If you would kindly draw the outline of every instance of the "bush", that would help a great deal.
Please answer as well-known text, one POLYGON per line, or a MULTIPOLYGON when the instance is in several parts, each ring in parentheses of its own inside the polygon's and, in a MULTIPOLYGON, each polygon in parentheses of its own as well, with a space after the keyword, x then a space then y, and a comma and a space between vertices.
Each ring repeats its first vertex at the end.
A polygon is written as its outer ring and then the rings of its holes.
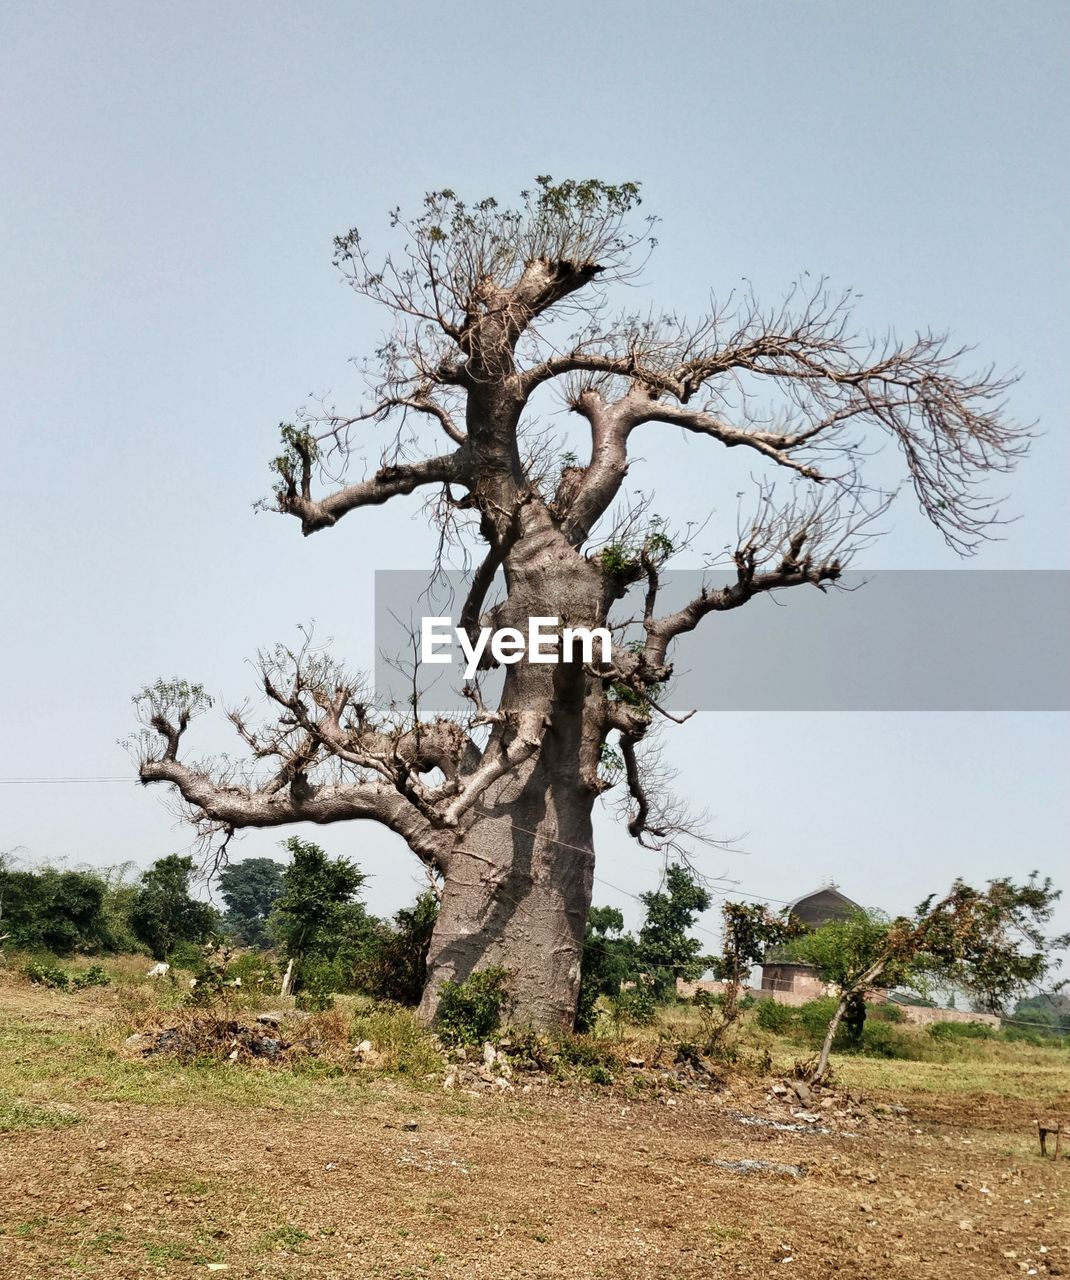
POLYGON ((509 974, 503 967, 495 966, 471 974, 461 983, 446 981, 439 987, 439 1003, 434 1025, 442 1038, 453 1044, 464 1044, 483 1041, 489 1038, 499 1027, 508 1005, 506 986, 509 974))
POLYGON ((838 1003, 834 997, 824 997, 804 1003, 797 1009, 797 1021, 807 1042, 817 1047, 822 1043, 838 1003))
POLYGON ((40 962, 30 962, 23 970, 25 976, 33 983, 53 988, 66 989, 69 984, 69 974, 63 969, 40 962))
POLYGON ((101 965, 94 964, 83 970, 69 971, 43 962, 29 962, 22 972, 31 982, 56 989, 76 991, 92 987, 109 985, 110 978, 101 965))
POLYGON ((377 999, 414 1007, 420 1002, 427 975, 427 956, 438 913, 438 904, 433 892, 427 891, 419 897, 413 907, 400 910, 395 914, 393 927, 380 927, 363 976, 363 986, 377 999))
POLYGON ((276 991, 280 978, 278 967, 274 961, 264 954, 253 951, 247 951, 236 956, 228 966, 228 975, 234 979, 240 979, 243 987, 252 989, 268 987, 276 991))
POLYGON ((994 1039, 996 1034, 995 1029, 988 1024, 964 1022, 939 1022, 928 1025, 928 1035, 936 1040, 981 1039, 987 1040, 994 1039))
POLYGON ((347 989, 348 983, 344 965, 337 960, 316 958, 303 958, 297 970, 298 985, 295 995, 295 1007, 305 1012, 322 1012, 333 1009, 335 993, 347 989))
POLYGON ((1000 1035, 1003 1040, 1010 1042, 1024 1043, 1034 1047, 1051 1048, 1064 1048, 1070 1045, 1070 1039, 1057 1033, 1025 1028, 1019 1026, 1009 1025, 1002 1028, 1000 1035))
POLYGON ((772 999, 760 999, 755 1006, 755 1021, 760 1029, 775 1034, 784 1034, 790 1029, 795 1020, 795 1012, 792 1007, 778 1002, 772 999))
POLYGON ((618 1023, 640 1026, 649 1026, 656 1020, 657 1006, 653 990, 645 984, 639 983, 632 987, 626 988, 610 998, 610 1005, 613 1018, 618 1023))
POLYGON ((886 1020, 875 1021, 868 1018, 862 1032, 861 1051, 867 1056, 897 1059, 913 1060, 920 1057, 918 1040, 886 1020))
POLYGON ((871 1019, 882 1022, 894 1024, 902 1024, 905 1020, 905 1016, 902 1010, 898 1005, 888 1002, 867 1004, 866 1010, 867 1014, 867 1020, 871 1019))

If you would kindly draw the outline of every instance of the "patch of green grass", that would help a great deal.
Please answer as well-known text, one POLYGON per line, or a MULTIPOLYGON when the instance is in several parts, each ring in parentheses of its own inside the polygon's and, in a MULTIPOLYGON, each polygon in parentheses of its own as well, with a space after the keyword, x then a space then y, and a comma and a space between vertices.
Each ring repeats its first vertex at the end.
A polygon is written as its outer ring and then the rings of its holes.
POLYGON ((0 1097, 0 1132, 12 1132, 36 1128, 60 1128, 69 1127, 84 1122, 85 1117, 75 1112, 25 1104, 21 1102, 0 1097))
POLYGON ((105 1231, 90 1240, 88 1247, 92 1250, 111 1254, 113 1246, 125 1243, 127 1237, 120 1231, 105 1231))
POLYGON ((309 1233, 295 1226, 286 1224, 264 1232, 259 1239, 259 1247, 265 1251, 282 1248, 292 1252, 298 1252, 300 1245, 308 1241, 312 1238, 309 1233))
POLYGON ((47 1225, 48 1219, 43 1216, 38 1216, 18 1224, 13 1229, 13 1234, 17 1236, 24 1237, 30 1235, 34 1232, 42 1227, 47 1225))
POLYGON ((199 1256, 191 1254, 189 1246, 179 1243, 166 1242, 157 1244, 146 1244, 144 1247, 147 1260, 154 1263, 161 1263, 169 1261, 177 1261, 198 1263, 204 1261, 199 1256))

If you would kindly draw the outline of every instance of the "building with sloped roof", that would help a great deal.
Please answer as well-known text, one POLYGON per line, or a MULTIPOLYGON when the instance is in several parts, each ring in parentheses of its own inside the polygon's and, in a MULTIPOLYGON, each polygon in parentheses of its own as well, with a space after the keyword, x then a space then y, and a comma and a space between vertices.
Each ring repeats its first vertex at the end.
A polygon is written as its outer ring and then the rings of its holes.
MULTIPOLYGON (((771 949, 762 968, 761 991, 782 1003, 801 1004, 831 993, 830 989, 813 967, 789 958, 786 950, 771 949)), ((845 920, 862 909, 858 904, 844 895, 833 885, 827 885, 801 897, 791 904, 788 910, 809 931, 832 922, 845 920)))

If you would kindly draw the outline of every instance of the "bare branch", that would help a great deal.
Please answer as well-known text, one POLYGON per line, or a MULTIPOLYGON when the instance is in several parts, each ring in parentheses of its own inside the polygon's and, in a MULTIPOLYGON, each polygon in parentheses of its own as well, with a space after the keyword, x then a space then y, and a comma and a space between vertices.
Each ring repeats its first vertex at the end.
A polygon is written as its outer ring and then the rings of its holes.
POLYGON ((359 507, 379 505, 396 496, 410 494, 418 487, 431 484, 466 483, 469 463, 466 451, 459 450, 455 453, 426 459, 422 461, 383 467, 369 480, 345 486, 321 499, 315 500, 311 498, 307 481, 300 492, 294 475, 287 476, 278 493, 278 509, 300 519, 305 536, 334 525, 342 516, 359 507))

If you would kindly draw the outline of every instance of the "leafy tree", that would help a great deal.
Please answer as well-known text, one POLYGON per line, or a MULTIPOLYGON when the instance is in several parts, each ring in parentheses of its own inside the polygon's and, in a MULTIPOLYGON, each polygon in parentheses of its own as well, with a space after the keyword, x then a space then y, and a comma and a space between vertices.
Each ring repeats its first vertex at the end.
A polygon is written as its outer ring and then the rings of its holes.
POLYGON ((999 518, 982 482, 1013 467, 1029 438, 1005 413, 1006 378, 962 368, 961 352, 924 326, 902 341, 858 334, 850 294, 836 295, 821 281, 797 283, 772 307, 745 293, 689 323, 671 308, 659 315, 615 311, 611 287, 634 277, 652 243, 637 184, 542 177, 510 209, 489 198, 469 204, 448 188, 429 193, 416 217, 390 216, 398 251, 380 259, 356 229, 336 239, 336 265, 359 295, 385 310, 390 333, 370 363, 367 402, 350 410, 315 409, 282 426, 270 506, 311 534, 334 529, 356 513, 418 492, 434 516, 428 550, 454 539, 472 554, 473 571, 458 622, 472 635, 482 626, 499 569, 507 586, 497 619, 561 618, 573 627, 604 628, 619 623, 625 595, 638 584, 644 595, 641 640, 605 660, 508 664, 496 706, 470 683, 468 720, 423 715, 419 707, 377 709, 361 677, 313 646, 262 653, 260 677, 277 719, 262 728, 232 716, 265 781, 238 781, 234 768, 183 761, 180 748, 191 718, 211 705, 204 688, 183 680, 159 681, 136 699, 143 731, 135 742, 141 780, 176 787, 208 834, 287 823, 367 820, 386 825, 445 880, 420 1013, 430 1020, 443 982, 499 965, 509 971, 516 1017, 541 1028, 569 1027, 574 1019, 594 863, 592 810, 602 792, 619 787, 627 831, 642 844, 666 850, 694 825, 651 766, 649 730, 661 712, 660 692, 672 676, 672 645, 713 613, 736 609, 767 593, 834 583, 898 490, 909 492, 954 552, 969 554, 999 518), (710 551, 737 537, 699 592, 680 608, 665 606, 661 574, 681 541, 627 494, 642 453, 658 447, 636 439, 682 430, 713 452, 723 447, 752 460, 754 514, 708 535, 710 551), (536 421, 556 389, 575 418, 553 420, 549 431, 576 420, 590 447, 546 439, 536 421), (377 466, 362 467, 366 428, 391 439, 377 466), (884 440, 899 448, 903 486, 890 478, 886 456, 872 462, 884 440), (360 478, 337 478, 349 463, 360 478))
POLYGON ((15 946, 31 950, 42 949, 65 955, 78 951, 91 953, 114 949, 114 942, 105 913, 106 884, 98 873, 45 868, 35 871, 9 869, 0 865, 0 932, 15 946))
POLYGON ((1036 1024, 1040 1029, 1049 1028, 1055 1033, 1065 1035, 1070 1034, 1070 999, 1065 991, 1058 990, 1050 993, 1042 993, 1021 999, 1016 1003, 1013 1015, 1015 1019, 1036 1024))
POLYGON ((225 922, 238 941, 246 945, 260 947, 267 943, 266 921, 276 900, 282 894, 284 866, 271 858, 259 857, 228 865, 218 874, 218 885, 227 910, 225 922))
POLYGON ((798 959, 813 965, 823 979, 839 988, 839 996, 811 1077, 817 1082, 826 1074, 831 1048, 840 1024, 849 1008, 875 986, 890 987, 912 982, 937 981, 954 984, 973 995, 990 1011, 1002 1012, 1012 997, 1041 982, 1059 964, 1053 953, 1070 943, 1070 935, 1047 939, 1041 927, 1049 920, 1060 893, 1047 878, 1040 880, 1035 872, 1026 883, 1016 884, 1008 878, 994 879, 981 891, 957 880, 943 898, 928 897, 912 915, 889 920, 869 912, 860 912, 846 921, 831 923, 801 937, 791 948, 798 959))
POLYGON ((357 866, 345 858, 331 859, 320 845, 293 836, 284 843, 293 860, 283 873, 283 891, 276 901, 269 924, 270 934, 284 946, 287 956, 294 960, 298 984, 311 987, 315 974, 317 985, 333 985, 334 990, 349 989, 373 952, 377 922, 368 915, 358 896, 366 878, 357 866))
POLYGON ((157 960, 165 960, 179 943, 206 943, 220 927, 218 913, 208 904, 194 898, 189 890, 195 869, 192 857, 175 854, 159 859, 145 872, 131 904, 129 920, 132 932, 157 960))
POLYGON ((129 861, 101 869, 99 874, 105 885, 105 895, 103 905, 104 921, 111 951, 130 953, 141 950, 141 945, 131 928, 130 917, 138 892, 141 870, 134 862, 129 861))
POLYGON ((625 934, 623 914, 617 909, 610 907, 592 907, 588 913, 582 964, 581 986, 577 1009, 576 1027, 580 1031, 589 1031, 597 1019, 597 1001, 602 994, 614 998, 620 995, 622 983, 635 978, 637 971, 635 941, 630 934, 625 934))
POLYGON ((636 966, 651 982, 656 1000, 664 1000, 674 996, 677 977, 687 981, 696 980, 709 965, 709 958, 701 954, 702 943, 687 935, 698 915, 710 907, 712 900, 710 893, 697 882, 693 874, 684 866, 675 863, 667 869, 664 889, 641 894, 640 898, 646 908, 646 917, 639 933, 635 950, 636 966))
POLYGON ((438 912, 438 902, 434 893, 429 890, 420 895, 413 907, 400 909, 395 915, 392 927, 384 926, 379 930, 368 972, 367 985, 370 993, 380 998, 407 1005, 415 1005, 419 1002, 426 980, 426 961, 438 912))
POLYGON ((764 960, 768 948, 787 942, 799 934, 800 926, 793 918, 774 913, 764 904, 725 901, 722 906, 722 946, 720 954, 710 958, 710 966, 716 978, 725 984, 724 994, 717 1009, 718 1016, 709 1028, 707 1052, 713 1052, 723 1043, 726 1036, 738 1019, 740 1011, 739 997, 753 967, 764 960))

